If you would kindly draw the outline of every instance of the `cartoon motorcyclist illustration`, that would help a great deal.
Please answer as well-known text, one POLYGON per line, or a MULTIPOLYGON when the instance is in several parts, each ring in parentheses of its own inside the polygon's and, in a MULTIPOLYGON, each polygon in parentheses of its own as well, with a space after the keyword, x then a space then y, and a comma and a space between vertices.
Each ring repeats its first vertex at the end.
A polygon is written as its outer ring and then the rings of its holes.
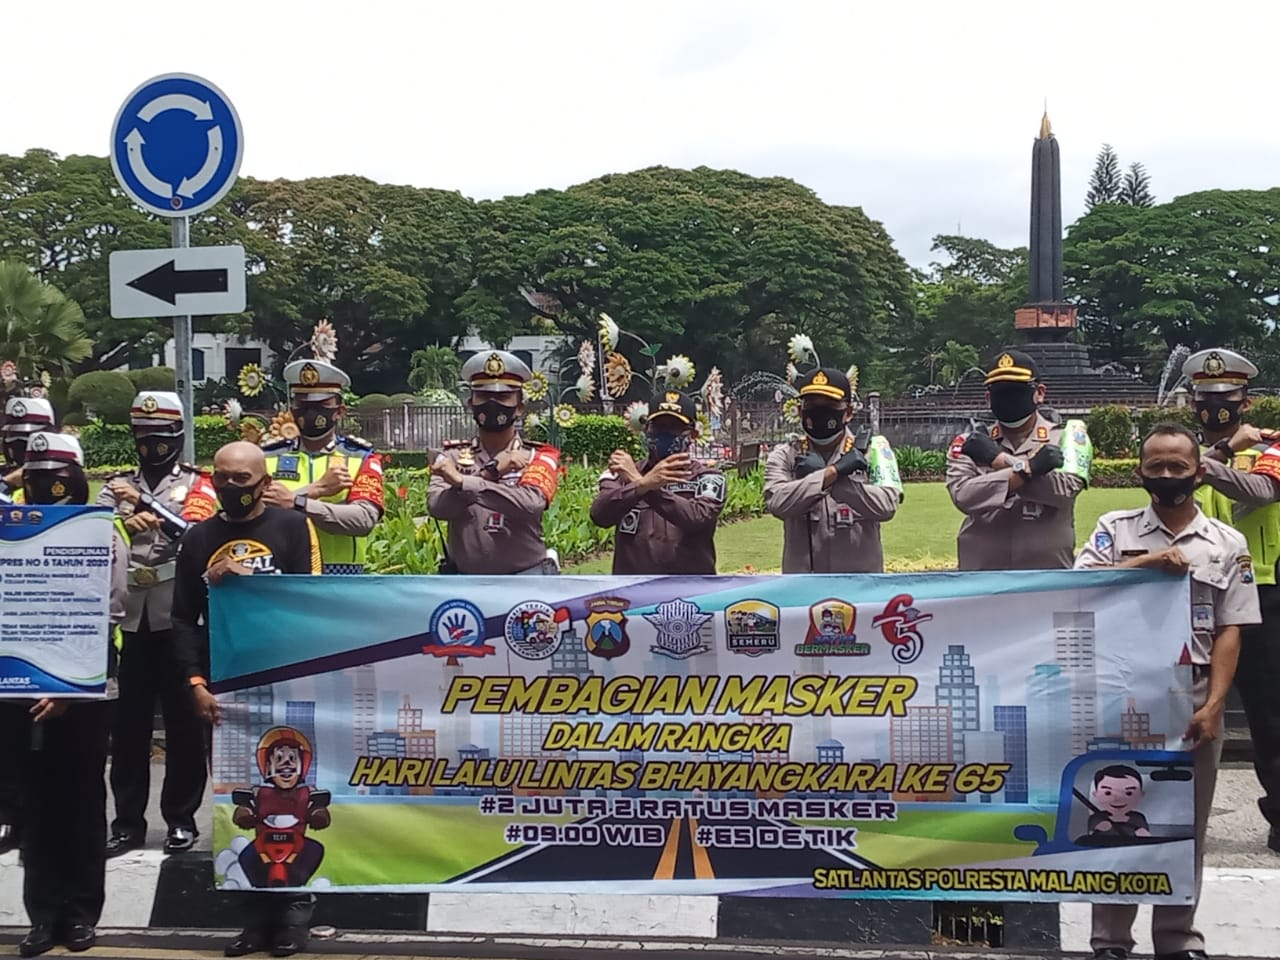
POLYGON ((318 830, 327 828, 331 823, 329 791, 311 789, 304 782, 313 759, 312 746, 304 735, 294 728, 278 726, 267 730, 259 740, 255 756, 263 783, 254 787, 233 790, 234 807, 233 822, 242 829, 255 831, 255 839, 240 852, 239 862, 249 882, 255 887, 304 887, 318 869, 324 854, 324 845, 306 836, 307 827, 318 830))

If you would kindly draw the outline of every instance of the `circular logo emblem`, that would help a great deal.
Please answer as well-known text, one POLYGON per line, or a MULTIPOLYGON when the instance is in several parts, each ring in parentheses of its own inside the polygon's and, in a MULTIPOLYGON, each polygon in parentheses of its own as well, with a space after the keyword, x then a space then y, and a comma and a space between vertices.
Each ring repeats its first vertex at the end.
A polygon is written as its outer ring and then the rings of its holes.
POLYGON ((319 374, 317 368, 313 365, 308 363, 301 369, 299 377, 300 383, 305 386, 315 386, 319 381, 319 374))
POLYGON ((33 436, 29 443, 29 449, 36 452, 46 452, 48 449, 48 441, 47 436, 41 433, 33 436))
POLYGON ((11 407, 12 414, 15 419, 21 419, 27 416, 28 411, 24 403, 17 401, 11 407))
POLYGON ((451 600, 437 607, 431 619, 429 629, 438 646, 452 648, 483 648, 485 639, 483 615, 479 608, 470 602, 462 600, 451 600))
POLYGON ((1217 376, 1221 374, 1225 371, 1225 362, 1219 353, 1213 352, 1205 360, 1203 366, 1203 372, 1210 376, 1217 376))
POLYGON ((141 410, 146 413, 154 413, 158 408, 158 401, 152 396, 148 395, 143 400, 140 406, 141 410))
MULTIPOLYGON (((519 657, 530 660, 542 660, 551 656, 561 644, 557 611, 550 606, 539 601, 526 601, 513 608, 507 616, 504 627, 504 635, 509 648, 519 657)), ((567 621, 567 611, 562 618, 567 621)))

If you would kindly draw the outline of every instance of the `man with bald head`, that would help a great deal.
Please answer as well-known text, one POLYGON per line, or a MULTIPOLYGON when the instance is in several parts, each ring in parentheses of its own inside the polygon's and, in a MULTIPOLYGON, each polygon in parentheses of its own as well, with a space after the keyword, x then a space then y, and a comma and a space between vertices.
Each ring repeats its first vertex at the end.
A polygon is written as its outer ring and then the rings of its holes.
MULTIPOLYGON (((209 657, 207 625, 209 588, 231 575, 320 574, 321 566, 320 546, 312 522, 302 512, 268 505, 263 499, 272 482, 262 449, 252 443, 237 441, 221 447, 214 457, 213 481, 221 511, 190 529, 183 537, 178 555, 172 616, 175 644, 183 681, 189 685, 197 714, 213 726, 222 721, 218 701, 208 689, 209 657)), ((276 956, 288 956, 306 948, 313 901, 309 895, 263 893, 248 899, 245 930, 225 948, 226 956, 241 956, 268 949, 276 956)))

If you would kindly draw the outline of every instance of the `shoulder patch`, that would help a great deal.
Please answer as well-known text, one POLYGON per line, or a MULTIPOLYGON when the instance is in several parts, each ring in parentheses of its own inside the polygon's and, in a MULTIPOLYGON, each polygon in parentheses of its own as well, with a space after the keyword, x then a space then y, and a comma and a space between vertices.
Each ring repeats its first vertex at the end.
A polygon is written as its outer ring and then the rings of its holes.
POLYGON ((180 470, 194 474, 199 474, 204 473, 199 466, 189 463, 183 462, 178 465, 180 470))
POLYGON ((292 448, 293 441, 283 437, 262 446, 263 452, 273 453, 292 448))
POLYGON ((1105 530, 1098 530, 1093 537, 1093 544, 1095 548, 1100 551, 1109 551, 1115 543, 1111 534, 1105 530))
POLYGON ((348 435, 340 437, 340 443, 349 448, 361 451, 372 451, 374 448, 372 444, 362 438, 348 435))
POLYGON ((696 479, 697 487, 695 497, 711 500, 716 503, 723 503, 726 496, 726 482, 723 474, 716 472, 709 472, 703 474, 696 479))

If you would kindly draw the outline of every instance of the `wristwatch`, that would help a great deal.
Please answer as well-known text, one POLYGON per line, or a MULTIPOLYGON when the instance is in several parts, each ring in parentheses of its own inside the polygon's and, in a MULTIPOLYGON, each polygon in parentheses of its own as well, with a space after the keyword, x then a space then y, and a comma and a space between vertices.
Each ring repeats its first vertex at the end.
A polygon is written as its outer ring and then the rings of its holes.
POLYGON ((1211 452, 1220 452, 1223 456, 1223 462, 1230 463, 1236 453, 1231 446, 1230 438, 1225 438, 1212 445, 1211 452))
POLYGON ((294 509, 305 513, 307 508, 308 498, 305 494, 298 493, 294 499, 294 509))
POLYGON ((1025 479, 1031 479, 1031 472, 1026 460, 1020 458, 1012 461, 1011 468, 1013 473, 1021 475, 1025 479))

